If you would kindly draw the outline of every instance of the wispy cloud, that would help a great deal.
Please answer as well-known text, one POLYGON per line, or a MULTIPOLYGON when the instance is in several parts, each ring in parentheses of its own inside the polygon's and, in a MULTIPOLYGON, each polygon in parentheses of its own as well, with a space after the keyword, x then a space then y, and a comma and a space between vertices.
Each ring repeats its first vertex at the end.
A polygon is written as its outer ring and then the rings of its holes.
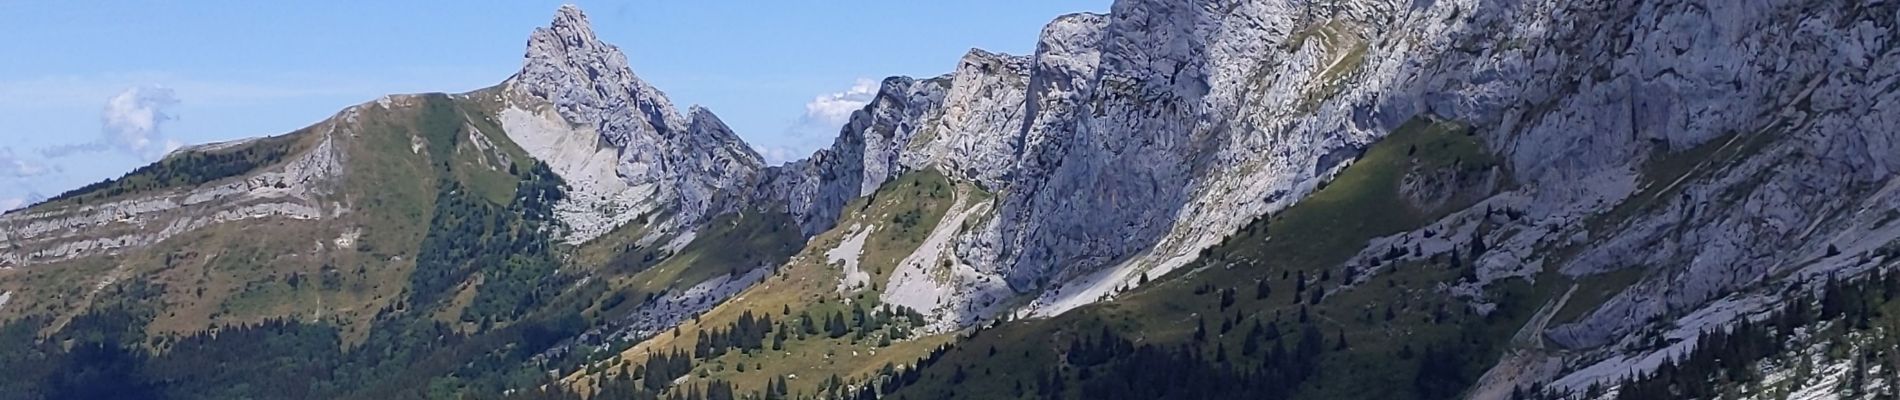
POLYGON ((16 153, 12 147, 0 146, 0 213, 23 207, 42 201, 46 197, 33 190, 32 182, 64 172, 59 166, 29 159, 16 153))
POLYGON ((164 136, 162 129, 165 122, 175 119, 167 110, 180 102, 173 90, 154 86, 141 86, 127 89, 108 99, 101 116, 103 127, 102 136, 91 142, 55 146, 41 149, 40 153, 47 158, 57 158, 80 154, 117 150, 147 160, 153 160, 182 145, 179 141, 164 136))
POLYGON ((846 91, 826 94, 817 97, 805 105, 806 111, 802 122, 810 122, 822 125, 835 127, 842 126, 849 118, 852 113, 860 109, 874 99, 880 84, 872 79, 859 78, 853 86, 846 91))
POLYGON ((44 164, 24 159, 15 154, 11 147, 0 147, 0 177, 21 178, 35 177, 56 171, 57 167, 50 167, 44 164))

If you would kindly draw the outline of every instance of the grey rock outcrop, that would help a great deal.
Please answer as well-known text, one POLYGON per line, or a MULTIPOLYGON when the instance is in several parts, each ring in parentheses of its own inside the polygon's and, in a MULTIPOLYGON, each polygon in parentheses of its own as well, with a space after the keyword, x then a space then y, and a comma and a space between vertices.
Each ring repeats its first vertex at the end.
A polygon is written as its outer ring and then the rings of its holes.
POLYGON ((768 169, 753 195, 767 204, 773 204, 792 215, 806 236, 813 235, 833 227, 848 201, 871 193, 886 181, 911 168, 901 163, 907 148, 925 127, 924 122, 934 117, 945 95, 944 78, 920 80, 894 76, 883 81, 879 91, 870 104, 853 114, 831 146, 817 151, 810 157, 768 169))
MULTIPOLYGON (((185 233, 218 224, 263 219, 315 220, 335 217, 350 211, 331 196, 345 172, 346 155, 338 140, 361 128, 351 118, 362 107, 375 106, 370 103, 345 109, 338 116, 308 129, 313 146, 281 163, 264 167, 248 175, 217 180, 200 186, 155 190, 92 203, 68 201, 41 205, 0 214, 0 269, 37 265, 94 256, 119 254, 144 248, 185 233)), ((196 152, 216 152, 257 142, 256 140, 198 146, 177 150, 167 157, 177 157, 196 152)))
MULTIPOLYGON (((1537 333, 1577 354, 1530 378, 1577 387, 1606 378, 1593 373, 1648 368, 1656 354, 1622 354, 1637 333, 1691 334, 1775 305, 1763 291, 1892 264, 1873 250, 1896 247, 1900 226, 1880 218, 1900 206, 1900 4, 1890 1, 1743 0, 1337 0, 1119 0, 1107 14, 1064 15, 1044 27, 1034 54, 1020 57, 972 49, 944 77, 885 79, 873 101, 853 114, 830 147, 784 166, 770 167, 711 112, 696 106, 682 115, 662 93, 634 75, 623 53, 595 38, 579 10, 567 6, 530 38, 522 70, 503 84, 501 120, 509 136, 570 181, 578 194, 557 210, 581 242, 646 215, 667 214, 665 232, 686 232, 714 216, 750 205, 789 213, 808 237, 832 229, 848 203, 906 172, 932 168, 996 195, 979 205, 963 192, 926 249, 902 260, 907 273, 948 278, 905 280, 886 302, 933 306, 939 331, 976 324, 1024 298, 1026 315, 1057 315, 1182 266, 1250 221, 1298 202, 1389 132, 1415 117, 1463 123, 1506 165, 1485 175, 1487 198, 1419 229, 1373 240, 1349 265, 1359 265, 1391 246, 1453 250, 1480 236, 1492 249, 1472 261, 1477 279, 1442 288, 1482 313, 1491 309, 1486 284, 1553 271, 1579 280, 1610 271, 1643 269, 1638 282, 1579 317, 1537 333)), ((0 216, 9 232, 71 230, 177 206, 181 193, 166 199, 95 207, 87 213, 52 215, 31 211, 0 216)), ((0 249, 0 264, 39 256, 0 249)), ((71 246, 111 247, 126 240, 97 238, 71 246)), ((670 323, 703 308, 660 311, 670 323)), ((729 295, 750 282, 713 284, 729 295)))
POLYGON ((967 53, 948 77, 949 89, 933 121, 919 121, 926 125, 925 134, 909 145, 901 158, 909 167, 933 166, 950 176, 973 181, 992 187, 1004 186, 1009 173, 1014 170, 1022 144, 1026 88, 1029 81, 1029 63, 1027 58, 989 52, 978 49, 967 53))
MULTIPOLYGON (((522 108, 550 105, 567 124, 592 133, 616 154, 615 175, 640 195, 596 215, 576 215, 570 218, 605 218, 610 223, 584 225, 611 228, 643 215, 669 213, 672 226, 686 229, 739 205, 764 166, 762 158, 707 109, 694 107, 683 117, 664 94, 633 74, 625 55, 616 47, 599 41, 581 10, 570 5, 561 7, 549 27, 537 28, 530 37, 521 71, 504 84, 511 98, 521 98, 511 106, 522 108)), ((584 241, 606 230, 594 228, 571 240, 584 241)), ((608 178, 589 174, 594 179, 608 178)))
MULTIPOLYGON (((1035 298, 1029 310, 1046 316, 1107 297, 1142 271, 1166 272, 1253 218, 1296 202, 1374 141, 1409 118, 1426 117, 1467 123, 1506 164, 1510 190, 1426 228, 1438 232, 1476 232, 1476 223, 1506 227, 1483 230, 1496 249, 1478 260, 1480 281, 1449 289, 1482 310, 1488 307, 1481 284, 1553 269, 1577 277, 1624 268, 1650 268, 1642 281, 1574 323, 1557 325, 1547 333, 1560 344, 1581 350, 1604 346, 1670 316, 1691 315, 1733 292, 1791 276, 1865 270, 1865 263, 1817 262, 1829 244, 1852 254, 1890 245, 1899 232, 1867 222, 1893 207, 1896 141, 1896 5, 1890 3, 1644 1, 1341 1, 1329 2, 1124 0, 1107 15, 1067 15, 1046 28, 1036 54, 1025 59, 972 51, 950 76, 940 109, 910 123, 926 127, 898 157, 905 169, 933 168, 998 191, 993 215, 956 239, 954 258, 1035 298), (1657 171, 1655 166, 1672 157, 1712 157, 1683 171, 1657 171), (1549 260, 1550 248, 1577 247, 1577 256, 1549 260), (1510 209, 1524 218, 1487 214, 1486 209, 1510 209)), ((1413 232, 1376 241, 1367 251, 1424 237, 1413 232)), ((1463 247, 1463 235, 1429 240, 1434 247, 1463 247)), ((828 169, 862 177, 890 175, 840 166, 828 169)), ((868 188, 862 179, 835 194, 868 188)))

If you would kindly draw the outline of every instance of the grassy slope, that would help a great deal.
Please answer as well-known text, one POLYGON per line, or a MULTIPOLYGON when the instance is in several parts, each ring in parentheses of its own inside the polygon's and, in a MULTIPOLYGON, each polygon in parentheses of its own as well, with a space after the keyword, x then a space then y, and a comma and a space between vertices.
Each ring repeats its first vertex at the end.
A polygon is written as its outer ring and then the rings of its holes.
MULTIPOLYGON (((678 337, 664 333, 624 351, 619 358, 583 373, 618 374, 618 365, 640 365, 650 354, 692 349, 699 331, 728 326, 748 311, 757 316, 769 316, 775 321, 790 321, 805 312, 819 318, 834 312, 848 312, 851 303, 862 304, 868 309, 877 307, 879 291, 898 262, 915 250, 951 206, 955 186, 933 170, 905 175, 886 184, 873 195, 855 200, 846 206, 847 213, 836 228, 815 237, 776 274, 697 318, 681 324, 678 337), (844 295, 837 290, 842 271, 839 265, 826 265, 825 252, 835 248, 852 225, 877 226, 878 230, 867 238, 859 264, 862 270, 874 273, 873 286, 844 295), (919 221, 906 227, 894 219, 909 214, 919 221)), ((821 335, 787 341, 782 351, 767 350, 751 354, 735 352, 710 360, 700 360, 694 380, 703 372, 707 378, 731 381, 742 391, 758 390, 774 377, 797 374, 798 379, 788 380, 793 392, 814 393, 821 379, 834 375, 857 380, 870 375, 887 363, 900 364, 910 363, 951 338, 945 335, 922 337, 878 348, 875 337, 853 344, 850 336, 833 340, 821 335), (739 363, 748 365, 746 373, 737 371, 739 363)), ((583 381, 591 379, 583 374, 575 376, 583 381)), ((674 259, 693 260, 688 256, 674 259)))
MULTIPOLYGON (((612 285, 627 298, 638 298, 687 288, 720 275, 748 270, 754 267, 782 265, 803 249, 834 247, 841 238, 836 234, 823 234, 811 239, 809 247, 788 214, 748 210, 716 217, 676 254, 670 254, 661 249, 664 240, 642 247, 635 243, 646 231, 637 221, 574 249, 575 260, 586 268, 593 268, 613 281, 612 285)), ((900 177, 871 197, 855 200, 845 208, 868 216, 855 216, 840 222, 840 228, 859 222, 876 223, 885 227, 865 243, 864 269, 876 273, 879 288, 897 262, 914 250, 928 232, 930 225, 901 226, 890 219, 909 211, 929 225, 949 206, 951 185, 934 171, 900 177), (878 208, 866 208, 871 200, 885 197, 878 208), (891 192, 901 187, 905 193, 894 198, 891 192)), ((625 302, 614 310, 600 310, 609 316, 615 311, 631 311, 639 302, 625 302)), ((823 259, 819 251, 812 259, 823 259)), ((657 220, 667 216, 661 215, 650 219, 657 220)))
POLYGON ((258 138, 242 144, 219 149, 182 152, 168 155, 159 161, 139 168, 122 176, 91 184, 58 195, 37 206, 54 205, 81 205, 149 192, 192 187, 250 173, 258 169, 277 164, 289 156, 307 150, 314 142, 308 132, 314 128, 306 128, 292 133, 278 136, 258 138))
MULTIPOLYGON (((606 236, 597 243, 589 243, 574 250, 583 263, 604 259, 609 260, 607 265, 583 264, 596 269, 596 273, 611 282, 609 286, 626 298, 641 299, 691 287, 697 284, 722 275, 744 272, 757 267, 781 264, 806 243, 799 234, 795 224, 788 214, 753 210, 717 216, 698 232, 694 239, 673 255, 661 249, 665 239, 646 247, 631 246, 643 229, 638 227, 624 227, 606 236), (614 264, 615 257, 636 258, 621 264, 614 264)), ((598 310, 603 316, 631 311, 639 305, 639 301, 627 301, 610 310, 598 310)))
MULTIPOLYGON (((357 124, 335 138, 346 159, 346 172, 336 193, 321 200, 346 206, 352 211, 339 218, 310 221, 269 219, 217 225, 182 234, 150 247, 114 256, 97 257, 0 272, 0 290, 14 290, 15 296, 2 318, 9 320, 28 315, 49 315, 60 321, 101 301, 91 294, 103 277, 149 281, 161 289, 157 298, 135 299, 155 309, 147 334, 162 336, 186 334, 213 327, 279 318, 332 322, 343 328, 347 339, 360 339, 380 310, 399 302, 413 264, 415 248, 428 229, 438 178, 455 179, 499 205, 509 202, 516 179, 494 154, 481 151, 470 142, 467 127, 472 125, 515 164, 532 161, 510 141, 481 107, 443 95, 400 96, 388 109, 370 102, 358 108, 357 124), (362 232, 354 246, 339 249, 333 241, 346 231, 362 232), (412 151, 412 136, 427 142, 422 151, 412 151)), ((192 156, 176 155, 111 183, 43 206, 106 200, 145 192, 219 183, 242 176, 205 180, 188 179, 194 173, 173 168, 192 156)), ((216 154, 270 154, 277 148, 291 149, 290 155, 272 158, 281 163, 314 146, 331 124, 346 124, 340 117, 286 135, 267 138, 212 152, 216 154)))
MULTIPOLYGON (((873 298, 881 294, 891 275, 902 260, 914 253, 953 205, 956 187, 937 171, 926 170, 903 175, 887 183, 871 196, 852 202, 859 214, 849 216, 839 225, 847 227, 851 224, 875 225, 879 230, 867 238, 860 257, 860 269, 871 275, 871 286, 867 288, 873 298)), ((969 198, 965 204, 975 204, 987 200, 983 191, 968 188, 969 198)))
MULTIPOLYGON (((663 218, 655 218, 649 215, 644 218, 635 218, 633 222, 614 229, 586 243, 572 247, 573 258, 572 262, 585 268, 605 269, 611 272, 616 269, 624 269, 615 265, 619 261, 629 265, 642 264, 637 257, 648 254, 637 246, 639 240, 648 233, 649 222, 663 218)), ((651 265, 650 259, 646 264, 651 265)))
POLYGON ((67 320, 85 311, 96 294, 93 286, 104 277, 111 275, 118 266, 118 257, 91 257, 81 259, 58 262, 35 268, 17 268, 0 270, 0 291, 13 293, 4 307, 0 307, 0 325, 10 324, 32 316, 46 317, 49 326, 39 330, 43 335, 65 324, 67 320))
MULTIPOLYGON (((1033 365, 1042 368, 1055 364, 1072 334, 1091 334, 1106 325, 1141 343, 1180 343, 1189 339, 1199 319, 1206 319, 1210 336, 1236 350, 1250 320, 1277 321, 1284 335, 1295 335, 1297 306, 1292 278, 1302 271, 1313 278, 1332 268, 1333 279, 1309 284, 1333 290, 1339 281, 1337 266, 1360 250, 1368 239, 1418 227, 1443 215, 1420 211, 1403 201, 1397 191, 1401 178, 1415 168, 1462 168, 1493 163, 1475 140, 1455 124, 1413 120, 1390 134, 1327 186, 1291 208, 1232 237, 1194 265, 1115 300, 1089 306, 1051 319, 1015 322, 977 334, 925 371, 924 383, 900 391, 911 398, 931 398, 946 394, 1005 399, 1019 382, 1033 386, 1024 375, 972 373, 971 379, 953 387, 944 382, 957 365, 984 372, 1033 365), (1216 292, 1226 288, 1236 288, 1238 302, 1222 311, 1216 292), (1241 321, 1228 335, 1218 335, 1219 321, 1239 313, 1241 321), (1265 299, 1254 299, 1254 281, 1266 278, 1273 294, 1265 299), (1202 294, 1196 289, 1211 286, 1215 290, 1202 294), (1415 144, 1419 152, 1407 155, 1415 144)), ((1393 355, 1409 343, 1418 352, 1429 344, 1461 340, 1496 341, 1511 334, 1550 291, 1548 287, 1532 288, 1518 280, 1491 288, 1503 301, 1503 311, 1490 319, 1464 314, 1456 302, 1435 289, 1435 284, 1453 281, 1458 273, 1442 264, 1412 265, 1382 273, 1367 284, 1336 291, 1309 311, 1329 342, 1341 331, 1352 345, 1347 351, 1327 353, 1319 379, 1308 382, 1301 395, 1310 398, 1407 397, 1417 364, 1393 355), (1433 323, 1433 313, 1445 306, 1447 320, 1433 323), (1396 318, 1388 322, 1382 316, 1384 307, 1392 306, 1396 318)))

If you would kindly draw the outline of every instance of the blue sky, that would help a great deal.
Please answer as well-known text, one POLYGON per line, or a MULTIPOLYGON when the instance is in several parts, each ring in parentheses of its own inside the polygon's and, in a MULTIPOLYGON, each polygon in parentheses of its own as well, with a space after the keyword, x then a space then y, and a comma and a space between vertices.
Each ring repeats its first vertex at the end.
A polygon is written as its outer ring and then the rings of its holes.
MULTIPOLYGON (((559 1, 273 2, 193 1, 189 2, 0 2, 0 24, 7 33, 0 49, 0 159, 0 209, 117 175, 153 160, 169 147, 288 132, 326 118, 341 108, 390 93, 459 92, 494 85, 518 69, 528 32, 549 21, 559 1)), ((1032 52, 1039 29, 1056 15, 1084 11, 1106 12, 1108 0, 979 0, 947 2, 835 1, 668 1, 580 2, 601 38, 624 49, 636 73, 668 94, 677 106, 707 105, 750 142, 776 159, 801 157, 835 136, 837 109, 865 97, 863 85, 891 75, 932 76, 951 71, 962 54, 972 47, 1017 54, 1032 52)))

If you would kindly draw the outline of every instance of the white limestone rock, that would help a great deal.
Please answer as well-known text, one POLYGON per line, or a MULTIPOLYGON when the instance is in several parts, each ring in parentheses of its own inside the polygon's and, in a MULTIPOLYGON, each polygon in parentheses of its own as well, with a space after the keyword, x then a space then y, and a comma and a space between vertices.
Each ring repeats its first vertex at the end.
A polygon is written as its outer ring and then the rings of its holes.
POLYGON ((644 215, 668 213, 666 229, 651 230, 657 235, 691 230, 712 217, 739 207, 762 170, 764 160, 708 110, 695 106, 683 117, 663 93, 635 76, 619 48, 597 40, 585 15, 575 6, 561 6, 549 27, 537 28, 530 37, 521 71, 503 83, 509 105, 519 111, 503 110, 505 121, 518 121, 504 130, 530 144, 530 154, 555 166, 564 179, 582 187, 562 208, 563 220, 576 229, 569 242, 583 242, 644 215), (604 149, 615 153, 614 176, 623 183, 606 183, 598 158, 604 149), (563 123, 536 122, 521 115, 550 107, 563 123))
MULTIPOLYGON (((275 165, 265 166, 249 175, 222 179, 194 187, 157 190, 90 204, 59 204, 38 206, 0 214, 0 268, 22 267, 101 255, 110 255, 143 248, 184 233, 217 224, 271 218, 310 220, 339 216, 347 212, 340 204, 326 201, 345 174, 346 154, 336 140, 361 128, 341 118, 333 118, 311 128, 310 134, 317 135, 314 145, 275 165)), ((174 151, 168 157, 190 153, 223 151, 250 142, 244 141, 194 147, 174 151)), ((353 114, 354 106, 338 116, 353 114)))

